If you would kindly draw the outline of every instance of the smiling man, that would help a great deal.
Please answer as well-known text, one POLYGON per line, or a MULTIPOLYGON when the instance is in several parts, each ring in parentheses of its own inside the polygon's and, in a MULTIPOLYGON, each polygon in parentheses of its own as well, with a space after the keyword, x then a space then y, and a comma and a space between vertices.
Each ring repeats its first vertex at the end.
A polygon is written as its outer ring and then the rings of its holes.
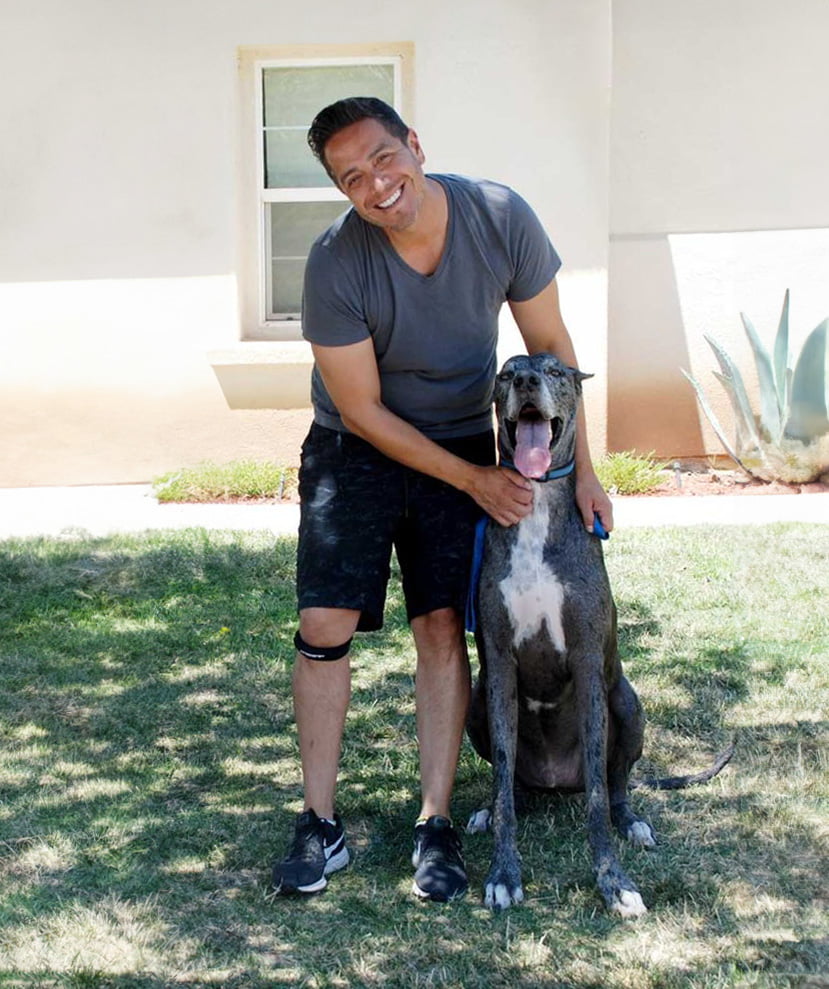
MULTIPOLYGON (((318 113, 307 136, 311 148, 353 207, 314 243, 306 265, 302 332, 312 345, 315 361, 312 379, 313 423, 303 447, 300 480, 301 515, 297 561, 297 586, 300 626, 295 639, 294 704, 302 764, 305 806, 286 857, 273 867, 276 892, 317 893, 349 860, 342 821, 334 808, 341 740, 350 696, 349 649, 354 632, 381 628, 392 547, 397 555, 417 658, 415 685, 422 801, 414 829, 414 893, 440 902, 461 896, 468 888, 459 835, 451 823, 450 804, 471 685, 462 618, 476 521, 483 512, 504 526, 517 524, 532 508, 532 484, 512 470, 496 467, 491 415, 499 310, 508 302, 529 353, 546 351, 575 366, 575 351, 560 314, 555 276, 561 263, 533 211, 515 192, 497 183, 423 172, 425 157, 417 136, 382 100, 358 97, 337 102, 318 113)), ((612 528, 611 506, 592 469, 583 418, 579 422, 576 461, 578 504, 588 529, 597 511, 606 529, 612 528)))

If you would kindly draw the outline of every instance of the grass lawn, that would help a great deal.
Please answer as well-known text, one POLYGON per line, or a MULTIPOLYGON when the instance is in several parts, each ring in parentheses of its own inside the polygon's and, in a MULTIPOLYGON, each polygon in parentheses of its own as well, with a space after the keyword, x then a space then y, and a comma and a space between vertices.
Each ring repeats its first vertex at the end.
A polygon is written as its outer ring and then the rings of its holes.
MULTIPOLYGON (((260 534, 189 532, 116 538, 0 542, 0 986, 121 987, 625 987, 636 988, 829 986, 827 938, 827 711, 829 707, 829 527, 783 526, 638 530, 615 533, 605 550, 619 608, 622 661, 650 716, 640 775, 697 770, 736 736, 734 762, 709 785, 676 793, 635 790, 632 804, 652 821, 661 841, 655 852, 622 848, 622 859, 651 909, 639 922, 622 922, 604 912, 592 882, 580 796, 536 798, 519 826, 527 902, 494 916, 479 901, 491 846, 490 836, 467 836, 465 850, 473 889, 464 901, 450 905, 422 904, 411 897, 410 834, 417 805, 411 645, 397 588, 391 594, 385 631, 358 639, 339 802, 355 861, 321 896, 300 900, 268 896, 269 862, 284 850, 301 797, 290 693, 294 626, 293 541, 260 534)), ((490 771, 466 745, 454 801, 459 822, 488 800, 490 771)))

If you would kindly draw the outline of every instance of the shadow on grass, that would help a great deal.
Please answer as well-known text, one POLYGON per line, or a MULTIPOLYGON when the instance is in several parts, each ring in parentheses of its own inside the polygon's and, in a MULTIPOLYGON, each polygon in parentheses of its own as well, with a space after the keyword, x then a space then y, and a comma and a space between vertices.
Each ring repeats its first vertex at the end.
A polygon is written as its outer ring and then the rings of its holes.
MULTIPOLYGON (((806 938, 776 954, 723 896, 722 887, 741 883, 770 891, 769 926, 774 930, 821 895, 818 878, 826 874, 818 827, 798 818, 782 795, 723 793, 720 789, 634 798, 654 817, 664 845, 654 856, 623 849, 624 859, 659 916, 655 939, 692 914, 700 940, 734 936, 736 946, 709 963, 637 961, 625 948, 651 920, 627 929, 597 910, 583 828, 583 803, 578 795, 535 801, 520 827, 528 900, 522 910, 494 917, 478 901, 491 847, 486 835, 465 841, 472 888, 462 905, 423 905, 410 898, 410 827, 418 804, 413 702, 413 655, 398 590, 391 591, 385 630, 361 640, 354 657, 354 690, 342 763, 341 805, 355 862, 323 896, 301 901, 268 899, 268 863, 283 851, 302 797, 290 698, 294 632, 293 541, 197 532, 89 542, 31 542, 0 545, 0 649, 6 686, 0 704, 2 811, 0 925, 0 985, 153 987, 168 986, 569 986, 579 989, 608 984, 605 967, 642 986, 729 985, 729 973, 818 969, 821 948, 806 938)), ((691 661, 654 672, 651 653, 668 635, 669 618, 639 593, 619 601, 621 654, 635 687, 640 674, 651 696, 651 721, 658 730, 689 732, 705 746, 727 733, 728 712, 756 691, 753 643, 704 642, 691 661)), ((821 724, 805 721, 795 736, 789 723, 740 729, 754 773, 772 766, 776 776, 819 772, 821 724)), ((488 797, 490 769, 466 748, 459 772, 456 809, 466 814, 488 797)), ((783 682, 783 665, 771 671, 771 682, 783 682)))

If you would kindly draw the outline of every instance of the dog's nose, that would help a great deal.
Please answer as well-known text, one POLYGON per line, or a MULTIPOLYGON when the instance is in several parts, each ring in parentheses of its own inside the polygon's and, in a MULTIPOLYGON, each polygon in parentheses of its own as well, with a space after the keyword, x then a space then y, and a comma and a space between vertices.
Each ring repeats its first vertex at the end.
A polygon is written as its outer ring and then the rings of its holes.
POLYGON ((522 387, 526 384, 530 387, 538 387, 540 383, 540 379, 535 373, 531 373, 526 376, 518 375, 513 379, 516 387, 522 387))

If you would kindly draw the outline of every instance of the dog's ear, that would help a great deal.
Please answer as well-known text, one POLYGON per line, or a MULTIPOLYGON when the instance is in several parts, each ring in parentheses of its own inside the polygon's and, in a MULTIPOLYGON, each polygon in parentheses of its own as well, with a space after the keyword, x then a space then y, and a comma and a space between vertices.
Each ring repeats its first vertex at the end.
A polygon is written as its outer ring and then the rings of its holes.
POLYGON ((567 368, 572 374, 575 380, 576 392, 579 396, 582 394, 582 382, 587 379, 594 377, 594 374, 590 373, 586 373, 576 368, 567 368))

